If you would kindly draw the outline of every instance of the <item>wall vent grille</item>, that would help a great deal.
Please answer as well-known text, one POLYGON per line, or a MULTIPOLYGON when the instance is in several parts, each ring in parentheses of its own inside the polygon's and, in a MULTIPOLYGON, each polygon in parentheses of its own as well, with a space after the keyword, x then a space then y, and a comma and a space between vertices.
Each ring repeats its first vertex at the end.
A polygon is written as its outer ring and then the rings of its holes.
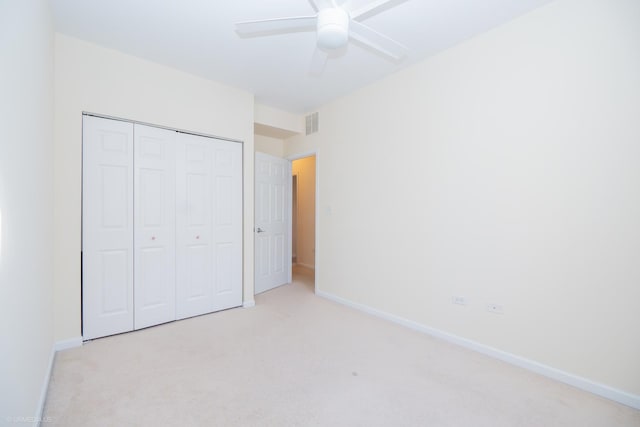
POLYGON ((314 112, 314 113, 307 115, 305 119, 306 119, 306 135, 309 135, 318 132, 319 120, 319 114, 318 112, 314 112))

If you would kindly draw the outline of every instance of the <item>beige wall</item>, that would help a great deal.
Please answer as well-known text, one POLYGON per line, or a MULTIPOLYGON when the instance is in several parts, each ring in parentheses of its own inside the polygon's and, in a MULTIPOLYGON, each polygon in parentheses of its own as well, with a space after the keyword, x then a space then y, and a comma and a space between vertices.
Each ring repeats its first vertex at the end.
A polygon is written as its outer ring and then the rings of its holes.
POLYGON ((293 175, 297 175, 297 228, 295 235, 297 239, 296 246, 297 263, 306 267, 315 268, 315 196, 316 192, 315 187, 316 167, 315 156, 312 156, 292 161, 292 171, 293 175))
POLYGON ((319 216, 318 288, 322 291, 603 384, 640 397, 640 261, 640 53, 640 2, 633 0, 559 0, 320 109, 322 127, 316 135, 289 140, 288 154, 319 147, 319 216), (504 305, 503 316, 486 312, 487 302, 504 305), (452 305, 452 295, 468 297, 468 306, 452 305))
POLYGON ((244 301, 253 301, 253 179, 254 162, 253 121, 253 96, 248 93, 190 75, 182 72, 62 35, 56 35, 55 84, 55 233, 55 331, 57 340, 79 337, 81 332, 80 296, 81 198, 81 113, 85 111, 244 141, 244 301))
POLYGON ((290 113, 286 111, 272 107, 260 104, 255 104, 254 109, 254 119, 256 124, 263 125, 276 129, 281 132, 292 134, 297 133, 304 133, 304 117, 297 114, 290 113))
POLYGON ((256 151, 268 154, 273 156, 282 158, 284 155, 284 144, 283 140, 276 138, 269 137, 255 134, 254 136, 255 150, 256 151))
POLYGON ((53 239, 53 33, 51 12, 48 0, 16 1, 0 1, 0 127, 2 134, 0 141, 0 372, 0 424, 37 419, 46 390, 48 372, 53 353, 53 314, 52 310, 53 270, 52 257, 53 239))

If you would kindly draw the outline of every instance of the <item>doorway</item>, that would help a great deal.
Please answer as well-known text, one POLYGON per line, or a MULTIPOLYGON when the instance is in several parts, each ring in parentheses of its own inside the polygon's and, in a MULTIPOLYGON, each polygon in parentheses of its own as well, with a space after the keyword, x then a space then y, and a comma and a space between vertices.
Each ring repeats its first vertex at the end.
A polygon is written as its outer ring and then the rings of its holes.
MULTIPOLYGON (((309 278, 315 278, 316 262, 316 156, 315 153, 292 159, 292 217, 292 275, 306 277, 305 282, 309 283, 309 278)), ((310 281, 315 283, 315 279, 310 281)))
POLYGON ((297 262, 297 233, 298 225, 297 220, 298 204, 297 198, 298 188, 297 184, 298 178, 297 174, 292 173, 292 235, 292 265, 295 265, 297 262))

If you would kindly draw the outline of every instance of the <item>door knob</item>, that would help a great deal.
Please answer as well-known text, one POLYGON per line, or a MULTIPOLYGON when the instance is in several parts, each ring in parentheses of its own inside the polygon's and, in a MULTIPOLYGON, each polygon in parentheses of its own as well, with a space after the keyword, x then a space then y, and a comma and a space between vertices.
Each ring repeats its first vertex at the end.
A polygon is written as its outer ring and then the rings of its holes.
POLYGON ((259 226, 256 230, 257 233, 262 233, 266 231, 267 230, 262 230, 259 226))

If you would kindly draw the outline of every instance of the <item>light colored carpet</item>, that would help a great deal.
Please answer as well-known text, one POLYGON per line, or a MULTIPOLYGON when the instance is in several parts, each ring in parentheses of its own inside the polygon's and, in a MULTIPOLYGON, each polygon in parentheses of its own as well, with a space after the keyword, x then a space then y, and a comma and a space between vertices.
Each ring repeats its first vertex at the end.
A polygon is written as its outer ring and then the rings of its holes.
POLYGON ((490 358, 358 312, 315 296, 312 292, 312 275, 297 269, 294 282, 258 296, 256 308, 236 309, 172 323, 136 332, 93 341, 80 348, 59 352, 56 358, 44 415, 53 424, 68 426, 480 426, 640 426, 640 412, 490 358))

